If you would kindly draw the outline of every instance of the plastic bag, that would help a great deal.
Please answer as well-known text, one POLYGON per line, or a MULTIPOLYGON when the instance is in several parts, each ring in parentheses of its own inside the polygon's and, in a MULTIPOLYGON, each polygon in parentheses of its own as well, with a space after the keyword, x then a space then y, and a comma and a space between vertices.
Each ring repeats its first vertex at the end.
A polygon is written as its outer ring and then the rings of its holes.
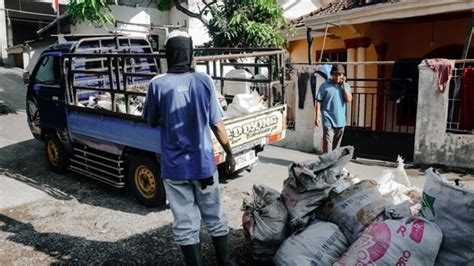
POLYGON ((275 256, 274 262, 277 266, 282 265, 286 265, 290 266, 297 265, 331 265, 336 262, 339 257, 341 257, 346 250, 348 246, 347 240, 336 224, 315 220, 302 232, 291 235, 288 239, 283 242, 275 256))
POLYGON ((436 263, 440 265, 474 265, 474 189, 464 188, 451 184, 445 180, 431 168, 426 171, 427 179, 424 188, 422 198, 422 207, 421 212, 422 216, 436 223, 440 228, 443 233, 443 241, 437 258, 436 263))
POLYGON ((415 265, 433 265, 442 240, 442 234, 437 225, 423 218, 407 218, 400 220, 388 220, 372 224, 350 247, 348 250, 334 265, 415 265))
POLYGON ((311 213, 321 205, 323 200, 327 198, 330 192, 333 188, 338 187, 344 175, 343 167, 347 164, 352 157, 354 149, 351 145, 337 149, 323 155, 318 156, 313 160, 306 161, 301 163, 294 163, 289 166, 289 177, 284 181, 284 185, 282 193, 290 216, 290 225, 293 230, 301 230, 308 224, 311 213))
POLYGON ((250 239, 252 244, 252 250, 254 259, 264 261, 271 261, 279 246, 288 236, 288 213, 279 192, 265 185, 253 185, 253 195, 244 199, 243 206, 244 213, 243 218, 244 230, 250 239))
POLYGON ((385 170, 381 176, 372 179, 378 182, 378 189, 384 198, 391 203, 397 205, 407 201, 409 202, 409 206, 413 215, 417 215, 421 206, 421 189, 412 186, 404 169, 404 163, 402 158, 398 155, 398 165, 396 169, 390 170, 385 170))

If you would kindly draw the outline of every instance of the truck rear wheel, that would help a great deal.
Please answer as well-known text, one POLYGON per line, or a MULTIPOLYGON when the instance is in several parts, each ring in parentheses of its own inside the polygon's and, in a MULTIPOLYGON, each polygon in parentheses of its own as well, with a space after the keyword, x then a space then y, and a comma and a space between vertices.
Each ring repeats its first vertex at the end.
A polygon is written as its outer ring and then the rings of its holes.
POLYGON ((63 173, 66 171, 68 163, 68 157, 66 152, 63 146, 58 137, 50 133, 45 136, 45 149, 48 161, 49 166, 53 172, 58 173, 63 173))
POLYGON ((165 205, 166 199, 164 187, 162 179, 160 177, 160 166, 156 159, 150 156, 138 155, 137 156, 133 156, 129 165, 128 174, 129 185, 136 199, 143 205, 149 207, 159 207, 165 205))

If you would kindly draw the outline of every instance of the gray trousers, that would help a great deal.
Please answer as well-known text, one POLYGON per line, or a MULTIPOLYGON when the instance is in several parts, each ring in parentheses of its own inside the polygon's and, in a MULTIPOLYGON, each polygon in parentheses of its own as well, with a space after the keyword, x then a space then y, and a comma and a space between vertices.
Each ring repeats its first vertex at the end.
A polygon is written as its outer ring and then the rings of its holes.
POLYGON ((200 181, 180 181, 163 179, 166 193, 174 219, 172 229, 175 240, 178 245, 191 245, 199 243, 199 235, 201 218, 204 220, 208 233, 213 237, 223 236, 228 234, 229 230, 228 225, 228 221, 221 204, 218 175, 216 170, 214 177, 214 185, 208 186, 202 191, 200 181))
POLYGON ((344 132, 344 127, 341 128, 323 127, 323 153, 327 153, 339 147, 340 147, 344 132))

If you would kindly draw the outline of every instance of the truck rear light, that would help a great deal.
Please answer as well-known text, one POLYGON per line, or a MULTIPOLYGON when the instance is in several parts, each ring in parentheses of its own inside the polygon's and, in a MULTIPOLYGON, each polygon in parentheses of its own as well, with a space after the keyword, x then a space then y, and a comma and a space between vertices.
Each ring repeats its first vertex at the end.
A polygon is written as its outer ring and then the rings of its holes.
POLYGON ((220 157, 221 159, 220 153, 219 155, 215 155, 215 161, 216 165, 220 163, 221 161, 220 157))
POLYGON ((268 142, 269 144, 277 141, 281 139, 282 137, 282 133, 277 133, 273 135, 272 134, 269 138, 268 136, 268 142))

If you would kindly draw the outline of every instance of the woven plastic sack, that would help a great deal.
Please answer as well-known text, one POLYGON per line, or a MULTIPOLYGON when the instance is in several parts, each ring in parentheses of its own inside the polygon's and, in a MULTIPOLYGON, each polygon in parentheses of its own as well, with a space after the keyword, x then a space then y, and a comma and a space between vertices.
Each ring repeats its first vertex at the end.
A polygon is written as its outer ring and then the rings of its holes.
POLYGON ((344 176, 345 172, 343 168, 349 161, 352 157, 354 150, 353 146, 346 146, 334 150, 326 154, 314 157, 315 159, 299 163, 294 163, 289 166, 289 176, 284 182, 284 186, 282 192, 290 217, 290 227, 294 230, 300 230, 305 228, 309 221, 312 212, 317 209, 328 196, 330 191, 339 185, 344 176))
POLYGON ((440 228, 443 233, 443 240, 436 262, 439 265, 474 265, 474 189, 465 188, 451 184, 443 179, 440 175, 436 173, 431 168, 426 171, 427 179, 424 188, 422 198, 422 207, 421 212, 422 216, 436 223, 440 228))
POLYGON ((279 192, 265 185, 253 185, 253 195, 244 199, 243 206, 244 213, 243 218, 244 231, 250 239, 252 246, 252 252, 254 259, 262 261, 271 261, 278 248, 288 235, 288 213, 279 192))
POLYGON ((442 240, 442 233, 437 225, 423 218, 406 218, 401 220, 388 220, 381 222, 374 223, 352 244, 348 250, 334 265, 342 265, 346 266, 359 265, 433 265, 442 240))
POLYGON ((331 265, 336 262, 339 257, 341 257, 348 247, 347 240, 336 224, 315 220, 303 231, 292 235, 281 245, 276 254, 274 260, 275 265, 280 266, 307 265, 331 265))
POLYGON ((378 191, 376 182, 372 180, 364 180, 346 189, 341 193, 334 197, 330 198, 326 204, 326 208, 329 213, 328 221, 337 224, 346 237, 349 243, 353 243, 369 225, 375 222, 384 220, 384 216, 386 209, 389 204, 382 196, 380 192, 378 191))

